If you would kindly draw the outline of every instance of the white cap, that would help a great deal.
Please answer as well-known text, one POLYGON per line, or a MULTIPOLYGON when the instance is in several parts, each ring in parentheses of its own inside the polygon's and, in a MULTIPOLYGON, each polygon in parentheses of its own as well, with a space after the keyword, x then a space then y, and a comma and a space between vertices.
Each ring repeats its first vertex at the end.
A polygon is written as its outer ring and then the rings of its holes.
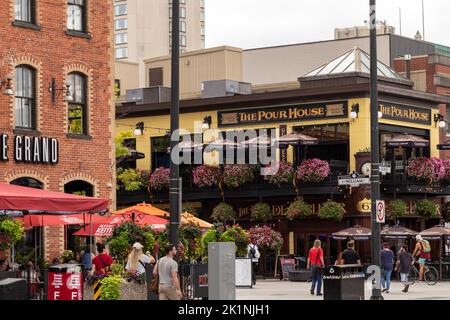
POLYGON ((138 249, 138 250, 143 248, 143 244, 142 246, 141 244, 137 242, 135 243, 134 243, 133 247, 134 249, 138 249))
POLYGON ((421 241, 423 240, 420 234, 416 235, 416 240, 421 241))

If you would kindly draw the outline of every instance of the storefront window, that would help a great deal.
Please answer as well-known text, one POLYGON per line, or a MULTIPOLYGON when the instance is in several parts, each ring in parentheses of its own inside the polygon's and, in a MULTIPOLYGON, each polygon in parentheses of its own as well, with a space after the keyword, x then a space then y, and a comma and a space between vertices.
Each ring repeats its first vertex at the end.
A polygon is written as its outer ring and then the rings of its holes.
POLYGON ((163 167, 168 168, 170 167, 170 154, 168 153, 168 149, 170 145, 170 137, 162 137, 157 137, 151 138, 151 163, 152 171, 159 167, 163 167))

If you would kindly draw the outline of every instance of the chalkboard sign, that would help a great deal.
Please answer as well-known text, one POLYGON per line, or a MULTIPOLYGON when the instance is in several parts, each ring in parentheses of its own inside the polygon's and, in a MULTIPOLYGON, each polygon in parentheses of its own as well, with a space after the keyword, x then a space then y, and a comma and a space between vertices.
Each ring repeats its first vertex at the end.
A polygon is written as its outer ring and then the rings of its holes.
POLYGON ((236 258, 235 263, 236 268, 235 272, 236 280, 236 287, 248 287, 252 288, 252 263, 251 258, 236 258))
POLYGON ((284 280, 289 280, 289 272, 295 270, 295 259, 289 259, 281 258, 280 261, 281 266, 282 278, 284 280))

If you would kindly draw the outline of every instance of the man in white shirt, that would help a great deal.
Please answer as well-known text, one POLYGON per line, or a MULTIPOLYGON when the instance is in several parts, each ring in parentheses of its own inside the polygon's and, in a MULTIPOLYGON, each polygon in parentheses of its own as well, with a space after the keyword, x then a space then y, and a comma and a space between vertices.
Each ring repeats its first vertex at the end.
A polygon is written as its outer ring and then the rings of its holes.
POLYGON ((254 286, 256 283, 256 276, 257 266, 259 261, 260 255, 260 253, 256 244, 252 243, 250 243, 247 248, 247 257, 252 259, 253 272, 252 273, 252 280, 254 286))

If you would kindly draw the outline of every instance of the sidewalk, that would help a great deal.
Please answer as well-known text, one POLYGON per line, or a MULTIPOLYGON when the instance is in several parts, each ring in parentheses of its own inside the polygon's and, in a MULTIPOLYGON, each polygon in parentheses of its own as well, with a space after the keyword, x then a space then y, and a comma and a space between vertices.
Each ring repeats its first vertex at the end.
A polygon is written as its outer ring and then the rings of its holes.
MULTIPOLYGON (((312 296, 310 293, 310 283, 301 282, 281 281, 277 279, 259 280, 252 289, 244 288, 237 288, 236 295, 237 300, 323 300, 323 296, 312 296)), ((383 294, 384 300, 450 300, 450 282, 438 282, 435 286, 430 286, 425 283, 415 283, 406 294, 402 292, 403 286, 400 282, 391 282, 391 289, 389 294, 383 294)), ((366 292, 365 299, 368 300, 371 294, 370 288, 366 286, 366 292)))

